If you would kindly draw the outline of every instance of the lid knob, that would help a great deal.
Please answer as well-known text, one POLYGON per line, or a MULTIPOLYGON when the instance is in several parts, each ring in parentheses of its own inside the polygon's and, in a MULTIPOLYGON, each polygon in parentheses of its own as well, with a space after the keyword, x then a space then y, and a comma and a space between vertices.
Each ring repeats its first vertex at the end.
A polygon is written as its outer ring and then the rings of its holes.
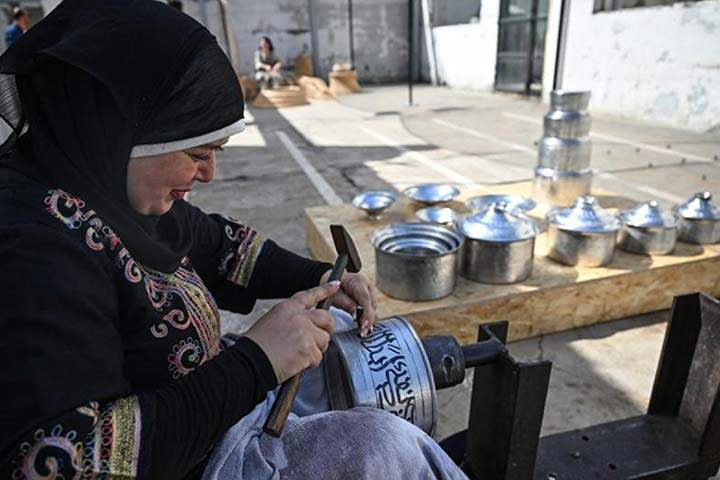
POLYGON ((499 201, 494 204, 494 210, 501 213, 507 211, 507 206, 508 206, 507 202, 503 201, 499 201))
POLYGON ((596 198, 590 195, 584 195, 577 198, 577 204, 584 206, 592 206, 596 204, 596 198))
POLYGON ((699 192, 695 193, 694 197, 697 198, 707 201, 709 201, 712 199, 712 195, 709 191, 705 191, 703 192, 699 192))
POLYGON ((655 200, 650 200, 652 201, 648 202, 648 205, 653 208, 657 208, 659 207, 659 203, 655 200))

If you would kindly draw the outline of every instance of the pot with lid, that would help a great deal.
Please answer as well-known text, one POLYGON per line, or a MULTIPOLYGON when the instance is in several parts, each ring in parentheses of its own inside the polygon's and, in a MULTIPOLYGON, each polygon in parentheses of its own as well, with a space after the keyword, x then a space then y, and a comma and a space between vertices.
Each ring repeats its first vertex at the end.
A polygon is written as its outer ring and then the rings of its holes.
POLYGON ((712 201, 712 195, 708 192, 697 192, 688 202, 675 206, 673 210, 681 216, 679 237, 683 241, 699 244, 710 244, 720 242, 720 210, 712 201))
POLYGON ((627 252, 643 254, 671 254, 677 244, 679 218, 676 214, 666 211, 655 201, 642 203, 624 211, 620 212, 620 217, 624 224, 620 231, 618 239, 618 246, 627 252))
POLYGON ((523 281, 531 275, 533 264, 535 238, 542 228, 539 224, 521 213, 512 210, 504 203, 494 203, 478 213, 466 216, 457 228, 465 237, 465 243, 461 253, 460 274, 471 280, 484 283, 505 284, 523 281))
POLYGON ((457 275, 457 254, 463 242, 462 237, 453 229, 434 223, 407 222, 388 225, 375 231, 370 239, 375 250, 377 287, 385 294, 398 299, 413 301, 438 299, 451 294, 455 287, 457 275))
POLYGON ((608 264, 612 259, 618 231, 621 227, 622 223, 618 217, 601 208, 594 197, 587 195, 578 197, 574 205, 568 208, 558 208, 551 211, 547 214, 548 226, 548 235, 550 246, 549 257, 564 264, 591 267, 598 267, 608 264))

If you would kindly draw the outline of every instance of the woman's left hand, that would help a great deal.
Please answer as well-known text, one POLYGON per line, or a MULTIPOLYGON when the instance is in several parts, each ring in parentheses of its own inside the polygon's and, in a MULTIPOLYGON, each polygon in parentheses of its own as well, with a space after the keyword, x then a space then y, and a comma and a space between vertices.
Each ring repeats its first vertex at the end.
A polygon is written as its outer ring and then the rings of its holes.
MULTIPOLYGON (((363 337, 372 332, 374 323, 376 318, 377 305, 373 289, 368 280, 362 274, 358 273, 345 272, 342 277, 340 290, 333 296, 333 305, 344 310, 354 316, 358 305, 362 305, 364 309, 362 316, 359 320, 360 333, 363 337)), ((327 271, 321 278, 320 284, 326 283, 331 271, 327 271)))

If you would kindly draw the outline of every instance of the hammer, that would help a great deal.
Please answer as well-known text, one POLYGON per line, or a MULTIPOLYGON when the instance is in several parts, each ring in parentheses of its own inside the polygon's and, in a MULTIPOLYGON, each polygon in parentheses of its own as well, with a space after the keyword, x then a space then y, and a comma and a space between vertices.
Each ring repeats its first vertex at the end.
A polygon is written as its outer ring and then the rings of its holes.
MULTIPOLYGON (((288 417, 293 402, 299 387, 304 372, 300 372, 283 383, 275 399, 268 417, 263 427, 263 431, 274 438, 280 437, 288 417)), ((341 225, 334 224, 330 226, 331 233, 338 256, 329 277, 328 281, 340 280, 345 270, 352 272, 358 272, 361 267, 361 261, 353 241, 346 229, 341 225)), ((328 310, 332 303, 332 295, 319 303, 315 308, 328 310)))

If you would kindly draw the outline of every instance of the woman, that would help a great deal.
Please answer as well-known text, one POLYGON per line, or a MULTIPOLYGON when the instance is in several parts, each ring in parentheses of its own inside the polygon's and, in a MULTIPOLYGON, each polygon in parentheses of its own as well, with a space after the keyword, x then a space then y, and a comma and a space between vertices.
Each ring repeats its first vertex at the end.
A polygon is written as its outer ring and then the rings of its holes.
POLYGON ((316 303, 333 294, 337 305, 352 311, 359 302, 366 306, 360 327, 367 333, 375 317, 368 281, 359 275, 345 274, 340 285, 325 283, 330 265, 298 257, 233 219, 206 214, 182 200, 195 182, 210 182, 214 173, 215 151, 243 127, 243 99, 235 74, 213 37, 201 25, 171 7, 152 0, 65 0, 0 58, 0 72, 14 76, 18 97, 7 87, 2 93, 2 117, 13 123, 19 137, 0 163, 0 259, 7 273, 0 281, 0 408, 0 478, 201 478, 228 478, 229 459, 244 472, 234 478, 305 478, 320 464, 330 478, 374 477, 387 465, 370 463, 373 452, 387 450, 380 430, 403 435, 413 447, 396 453, 400 466, 408 460, 417 472, 457 472, 433 443, 406 423, 380 411, 333 412, 293 419, 280 441, 257 434, 275 387, 294 374, 318 364, 333 328, 330 313, 312 309, 316 303), (221 351, 218 308, 249 313, 258 298, 289 298, 261 318, 236 344, 221 351), (327 462, 330 454, 316 440, 340 431, 335 448, 353 449, 361 463, 327 462), (315 462, 307 462, 308 448, 314 445, 315 462), (361 436, 357 432, 358 421, 368 425, 361 436))
POLYGON ((258 49, 256 51, 254 57, 255 78, 259 83, 262 88, 271 88, 274 86, 280 86, 285 82, 281 72, 282 63, 274 53, 275 49, 269 37, 263 36, 260 40, 258 49))

